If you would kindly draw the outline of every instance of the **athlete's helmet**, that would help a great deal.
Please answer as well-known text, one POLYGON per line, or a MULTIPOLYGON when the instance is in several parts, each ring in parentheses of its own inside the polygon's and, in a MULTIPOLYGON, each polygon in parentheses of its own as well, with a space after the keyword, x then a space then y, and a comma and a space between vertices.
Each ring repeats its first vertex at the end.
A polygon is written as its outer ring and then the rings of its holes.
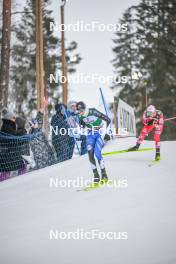
POLYGON ((151 105, 150 104, 147 108, 146 113, 148 117, 154 117, 156 114, 156 110, 155 106, 151 105))
POLYGON ((76 106, 77 107, 77 111, 80 112, 87 110, 86 109, 86 105, 83 101, 79 101, 76 106))

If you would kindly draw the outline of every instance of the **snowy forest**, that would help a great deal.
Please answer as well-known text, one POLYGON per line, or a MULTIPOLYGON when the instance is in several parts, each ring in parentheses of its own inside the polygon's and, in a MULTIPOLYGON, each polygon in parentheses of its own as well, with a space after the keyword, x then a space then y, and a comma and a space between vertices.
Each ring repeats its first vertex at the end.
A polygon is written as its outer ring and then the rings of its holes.
MULTIPOLYGON (((118 22, 129 25, 127 32, 118 31, 112 36, 113 40, 113 50, 112 71, 115 77, 124 76, 128 76, 128 82, 119 84, 114 83, 108 88, 113 90, 117 103, 119 97, 135 108, 137 120, 137 128, 140 129, 140 125, 142 114, 145 108, 145 97, 147 93, 149 99, 149 103, 156 105, 164 114, 165 118, 174 116, 176 112, 176 77, 175 73, 176 63, 176 55, 175 51, 176 39, 176 5, 175 0, 143 0, 137 5, 130 6, 123 14, 121 18, 118 22), (140 73, 142 77, 135 79, 131 78, 136 71, 140 73)), ((6 6, 8 6, 11 13, 11 19, 8 51, 9 55, 9 65, 2 60, 5 60, 3 42, 1 46, 1 80, 0 97, 1 107, 9 105, 19 114, 27 117, 37 107, 36 72, 36 0, 27 0, 26 4, 20 12, 18 12, 18 4, 14 1, 6 0, 6 6), (7 78, 5 87, 3 89, 3 81, 4 71, 6 71, 7 78)), ((50 22, 55 23, 53 13, 50 8, 51 0, 45 0, 43 4, 43 22, 44 44, 44 67, 45 75, 44 79, 45 93, 49 102, 48 108, 49 116, 54 104, 61 99, 62 89, 60 83, 49 82, 49 73, 61 73, 61 38, 49 30, 50 22)), ((66 57, 68 74, 74 74, 76 71, 76 65, 80 63, 82 58, 79 52, 79 45, 74 40, 70 43, 66 43, 66 57)), ((163 139, 175 139, 175 120, 170 120, 167 124, 164 131, 163 139)), ((0 30, 2 39, 2 19, 3 15, 1 12, 0 30)), ((0 6, 3 7, 3 1, 1 0, 0 6)))
MULTIPOLYGON (((120 87, 114 84, 111 88, 117 91, 117 95, 135 108, 138 120, 138 126, 139 128, 141 119, 145 106, 145 96, 147 92, 149 98, 149 102, 155 105, 163 111, 165 117, 175 116, 176 110, 176 48, 176 0, 142 0, 138 5, 129 7, 124 13, 120 21, 122 23, 128 23, 128 31, 124 33, 120 32, 116 33, 113 39, 114 46, 113 50, 114 54, 113 65, 116 76, 127 75, 129 81, 120 87), (142 73, 142 77, 137 80, 133 80, 132 76, 134 72, 138 72, 142 73)), ((164 139, 176 139, 175 127, 176 123, 173 119, 165 125, 164 139)))
MULTIPOLYGON (((5 71, 9 71, 9 83, 5 88, 7 93, 0 93, 0 97, 1 105, 5 106, 10 105, 15 109, 16 113, 21 114, 24 116, 29 116, 32 110, 36 109, 37 105, 36 74, 36 0, 27 0, 22 10, 18 12, 19 6, 15 1, 10 1, 4 0, 11 13, 10 42, 10 64, 5 71)), ((59 37, 50 30, 50 23, 55 23, 53 16, 53 13, 50 9, 51 0, 45 0, 42 5, 43 11, 43 33, 44 51, 45 93, 49 100, 48 110, 50 114, 52 106, 60 100, 61 94, 60 83, 49 82, 50 73, 54 74, 61 72, 61 41, 59 37)), ((68 73, 73 74, 76 70, 76 66, 81 60, 77 46, 77 43, 73 40, 71 43, 67 43, 66 49, 67 53, 66 56, 68 73), (74 56, 74 62, 69 58, 74 56)), ((3 14, 1 13, 0 30, 2 34, 2 18, 3 14)), ((1 65, 3 65, 3 56, 1 56, 1 65)), ((1 9, 2 10, 3 1, 0 1, 1 9)), ((1 91, 3 90, 2 81, 1 83, 1 91)), ((1 67, 1 77, 2 75, 2 66, 1 67)), ((1 52, 3 48, 1 45, 1 52)))

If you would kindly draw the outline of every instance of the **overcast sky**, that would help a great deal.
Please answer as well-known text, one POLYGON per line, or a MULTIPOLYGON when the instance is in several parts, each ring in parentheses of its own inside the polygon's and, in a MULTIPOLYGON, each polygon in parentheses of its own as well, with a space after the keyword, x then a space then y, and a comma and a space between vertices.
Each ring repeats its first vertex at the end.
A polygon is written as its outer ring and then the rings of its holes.
MULTIPOLYGON (((79 74, 88 75, 97 74, 105 76, 113 75, 113 68, 111 62, 110 62, 113 58, 112 48, 113 46, 112 38, 114 38, 114 33, 107 31, 101 32, 97 30, 93 32, 66 32, 66 37, 69 41, 74 40, 78 42, 78 49, 83 59, 79 66, 77 68, 79 74)), ((69 24, 75 23, 79 20, 85 23, 91 23, 91 21, 97 21, 104 24, 114 24, 118 23, 118 20, 122 15, 125 10, 132 5, 139 3, 139 0, 78 0, 69 0, 65 8, 66 13, 65 18, 65 22, 69 24)), ((99 102, 99 87, 102 86, 108 101, 113 101, 113 94, 108 85, 98 81, 93 83, 88 84, 84 83, 76 84, 70 83, 71 92, 70 93, 70 97, 79 100, 83 100, 87 102, 90 106, 96 106, 99 102)), ((55 11, 55 15, 56 21, 60 19, 58 4, 58 0, 53 0, 53 6, 55 11)))
MULTIPOLYGON (((97 30, 93 32, 84 32, 66 31, 66 38, 68 42, 75 40, 78 44, 78 51, 83 59, 79 66, 77 68, 77 72, 80 75, 86 75, 90 76, 93 74, 98 74, 102 76, 108 76, 113 74, 113 68, 111 62, 110 62, 113 58, 112 48, 113 46, 112 38, 114 38, 114 33, 107 31, 101 32, 97 30)), ((117 24, 123 13, 127 8, 134 4, 138 4, 140 0, 68 0, 65 9, 65 24, 74 24, 81 20, 85 24, 94 21, 105 24, 117 24)), ((104 91, 108 102, 113 100, 113 92, 109 89, 108 84, 104 84, 103 82, 85 83, 81 83, 75 84, 71 81, 69 86, 70 90, 69 99, 84 100, 89 106, 95 106, 99 104, 99 88, 101 85, 104 91)), ((60 15, 59 4, 61 0, 51 0, 54 13, 55 21, 60 23, 60 15)), ((17 2, 25 3, 21 0, 17 0, 17 2)), ((60 38, 60 32, 57 33, 60 38)))

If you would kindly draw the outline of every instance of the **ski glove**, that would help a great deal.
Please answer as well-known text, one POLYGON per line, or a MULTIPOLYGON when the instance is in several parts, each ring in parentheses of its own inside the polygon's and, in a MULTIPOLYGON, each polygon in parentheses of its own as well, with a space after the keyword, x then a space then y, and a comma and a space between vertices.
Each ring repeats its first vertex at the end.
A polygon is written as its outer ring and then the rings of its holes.
POLYGON ((105 141, 109 141, 110 140, 110 136, 107 134, 105 134, 104 139, 105 141))

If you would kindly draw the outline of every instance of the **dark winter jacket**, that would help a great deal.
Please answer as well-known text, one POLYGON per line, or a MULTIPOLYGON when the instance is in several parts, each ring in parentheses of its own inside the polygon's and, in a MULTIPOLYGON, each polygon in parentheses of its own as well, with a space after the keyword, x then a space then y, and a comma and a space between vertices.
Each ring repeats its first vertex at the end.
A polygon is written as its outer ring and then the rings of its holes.
MULTIPOLYGON (((16 123, 17 131, 18 136, 22 136, 27 135, 27 129, 26 131, 25 126, 26 121, 25 119, 21 117, 17 117, 15 123, 16 123)), ((29 156, 30 154, 30 152, 29 139, 23 140, 21 138, 21 144, 20 142, 21 148, 21 155, 29 156)))
MULTIPOLYGON (((87 152, 86 136, 85 135, 80 135, 80 137, 75 139, 78 141, 82 141, 81 142, 80 154, 83 155, 87 153, 87 152)), ((69 118, 72 117, 79 126, 80 121, 79 116, 80 115, 73 113, 75 112, 67 111, 67 114, 69 118)))
POLYGON ((22 144, 21 137, 17 137, 18 135, 15 122, 14 122, 10 120, 3 120, 3 122, 0 135, 0 172, 13 171, 22 170, 25 168, 26 164, 21 155, 21 148, 22 144))
POLYGON ((16 126, 17 134, 22 136, 27 134, 27 132, 25 128, 26 119, 25 121, 25 119, 21 117, 17 117, 15 122, 16 124, 16 126))
POLYGON ((69 136, 68 132, 69 126, 65 118, 62 114, 62 113, 58 111, 52 118, 51 123, 52 129, 53 127, 52 134, 52 143, 54 147, 57 154, 57 162, 61 162, 72 158, 75 144, 74 138, 70 136, 69 136), (57 131, 58 133, 59 134, 55 134, 54 131, 57 131))
POLYGON ((35 169, 39 169, 54 164, 56 161, 55 157, 54 152, 47 139, 44 133, 41 128, 43 123, 43 114, 39 112, 38 113, 36 119, 39 125, 39 128, 32 128, 30 133, 34 136, 33 137, 30 143, 31 149, 33 153, 36 166, 35 165, 35 169))

